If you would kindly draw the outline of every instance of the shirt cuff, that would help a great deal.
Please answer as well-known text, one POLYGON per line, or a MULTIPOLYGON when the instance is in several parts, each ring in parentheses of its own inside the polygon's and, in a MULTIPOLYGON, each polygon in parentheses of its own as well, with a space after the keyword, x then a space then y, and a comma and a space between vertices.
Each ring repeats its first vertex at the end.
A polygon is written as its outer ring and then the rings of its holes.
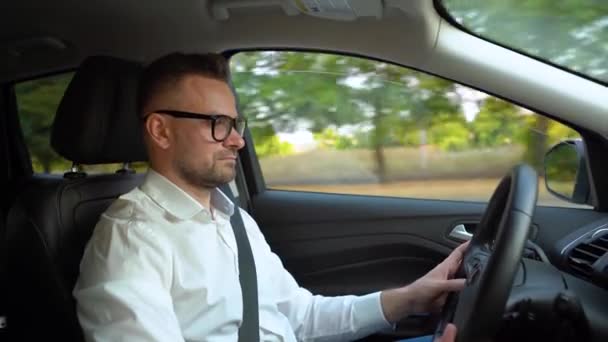
POLYGON ((386 318, 383 311, 381 301, 380 292, 376 292, 374 293, 357 297, 353 305, 357 325, 361 328, 372 331, 379 331, 389 329, 393 329, 394 327, 386 318))

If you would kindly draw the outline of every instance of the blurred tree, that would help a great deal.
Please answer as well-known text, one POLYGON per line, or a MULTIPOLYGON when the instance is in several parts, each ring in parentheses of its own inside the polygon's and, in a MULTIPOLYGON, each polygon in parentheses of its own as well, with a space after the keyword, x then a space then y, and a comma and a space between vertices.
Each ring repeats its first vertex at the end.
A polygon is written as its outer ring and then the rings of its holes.
POLYGON ((608 1, 600 0, 530 0, 526 1, 514 0, 443 0, 444 5, 453 16, 466 27, 483 36, 519 50, 524 51, 544 59, 608 82, 608 41, 608 1))
MULTIPOLYGON (((526 1, 512 0, 489 1, 485 0, 444 0, 443 3, 456 20, 477 34, 518 50, 598 79, 608 82, 608 35, 608 1, 586 0, 530 0, 526 1)), ((550 140, 552 121, 544 116, 536 115, 527 120, 527 136, 523 139, 526 146, 526 160, 542 171, 542 161, 550 140)), ((563 131, 567 135, 572 135, 572 131, 563 131)))
POLYGON ((515 143, 514 139, 522 134, 521 131, 526 129, 524 125, 525 121, 520 108, 512 104, 494 97, 487 97, 481 103, 479 111, 471 124, 474 145, 478 147, 493 147, 515 143))
POLYGON ((450 121, 435 125, 430 129, 430 142, 443 150, 452 151, 461 151, 470 148, 470 135, 469 128, 464 123, 456 121, 450 121))
POLYGON ((35 168, 39 165, 44 173, 48 173, 55 169, 65 170, 69 164, 50 147, 50 134, 51 128, 56 111, 60 101, 67 87, 73 76, 73 73, 69 73, 20 83, 16 85, 16 92, 21 124, 25 139, 29 149, 35 168))
MULTIPOLYGON (((358 126, 358 138, 368 138, 351 140, 352 144, 343 139, 341 147, 369 146, 374 152, 375 172, 381 182, 387 181, 387 170, 384 147, 408 140, 411 130, 419 130, 421 138, 426 136, 426 132, 432 124, 440 124, 448 121, 465 122, 457 102, 448 97, 454 90, 454 83, 390 64, 347 56, 314 53, 292 52, 257 52, 239 54, 233 59, 234 81, 244 113, 260 125, 270 125, 278 130, 293 130, 308 128, 314 133, 322 133, 328 127, 347 125, 358 126)), ((418 141, 422 146, 428 142, 423 139, 418 141)))
POLYGON ((250 132, 255 143, 255 147, 256 153, 259 158, 263 158, 267 156, 276 155, 287 155, 292 154, 294 150, 294 146, 288 142, 281 141, 275 132, 273 127, 271 125, 257 126, 249 127, 250 132))

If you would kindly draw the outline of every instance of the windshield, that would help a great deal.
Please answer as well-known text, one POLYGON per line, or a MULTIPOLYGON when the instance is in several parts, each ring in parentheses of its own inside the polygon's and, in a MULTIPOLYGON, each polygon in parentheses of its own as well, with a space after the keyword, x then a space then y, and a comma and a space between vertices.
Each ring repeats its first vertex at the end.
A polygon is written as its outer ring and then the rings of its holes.
POLYGON ((442 0, 441 2, 450 17, 466 29, 479 36, 560 66, 606 84, 608 80, 608 0, 531 0, 527 1, 515 0, 442 0))

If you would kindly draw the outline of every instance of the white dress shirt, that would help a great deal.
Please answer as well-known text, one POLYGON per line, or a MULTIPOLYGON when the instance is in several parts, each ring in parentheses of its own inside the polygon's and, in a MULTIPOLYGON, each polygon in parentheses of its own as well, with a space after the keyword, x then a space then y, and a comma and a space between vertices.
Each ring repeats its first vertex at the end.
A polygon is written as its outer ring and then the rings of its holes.
MULTIPOLYGON (((229 219, 234 209, 232 202, 217 189, 212 194, 210 211, 160 174, 150 170, 143 184, 116 200, 101 217, 87 246, 80 267, 80 276, 74 290, 79 320, 87 341, 238 341, 238 331, 242 318, 242 297, 238 272, 238 251, 229 219)), ((325 297, 312 294, 299 286, 267 244, 256 223, 245 211, 241 211, 257 269, 260 333, 260 341, 345 341, 360 338, 379 330, 391 327, 383 315, 379 293, 362 296, 325 297)))

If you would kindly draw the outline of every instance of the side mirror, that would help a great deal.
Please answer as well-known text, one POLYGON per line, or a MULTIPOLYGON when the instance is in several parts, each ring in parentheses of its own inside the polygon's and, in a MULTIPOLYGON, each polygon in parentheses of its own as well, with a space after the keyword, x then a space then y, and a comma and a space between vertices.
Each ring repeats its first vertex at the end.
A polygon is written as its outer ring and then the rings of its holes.
POLYGON ((584 143, 580 139, 563 141, 551 148, 546 154, 544 160, 545 182, 548 191, 559 198, 578 204, 591 204, 590 188, 584 143))

